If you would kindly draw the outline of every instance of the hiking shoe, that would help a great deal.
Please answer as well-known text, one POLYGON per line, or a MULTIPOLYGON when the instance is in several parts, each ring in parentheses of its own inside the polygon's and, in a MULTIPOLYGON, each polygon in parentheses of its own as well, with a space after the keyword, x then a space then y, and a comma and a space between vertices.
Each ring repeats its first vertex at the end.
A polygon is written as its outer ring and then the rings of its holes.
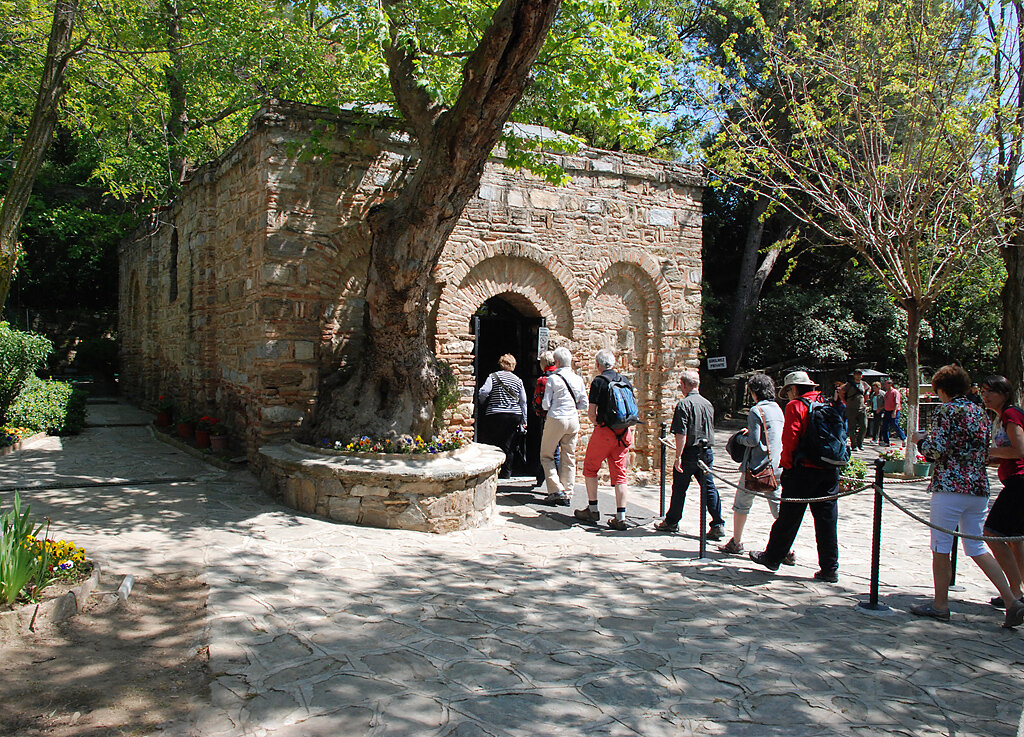
POLYGON ((595 523, 599 521, 600 517, 600 513, 596 510, 592 511, 589 506, 579 509, 575 509, 573 513, 575 518, 588 523, 595 523))
MULTIPOLYGON (((616 517, 610 517, 607 524, 610 529, 618 531, 624 531, 628 528, 627 524, 625 520, 621 520, 616 517)), ((1021 608, 1024 610, 1024 607, 1021 608)))
POLYGON ((781 561, 782 565, 791 566, 795 566, 796 562, 795 553, 791 550, 781 561))
POLYGON ((556 506, 569 506, 571 499, 565 492, 560 491, 546 495, 543 501, 548 504, 556 506))
POLYGON ((819 570, 813 574, 813 578, 820 581, 832 583, 838 583, 838 577, 837 572, 826 572, 819 570))
POLYGON ((931 618, 942 621, 950 621, 951 615, 949 610, 939 610, 930 603, 914 605, 909 610, 912 615, 931 618))
POLYGON ((760 552, 749 552, 749 559, 756 563, 765 567, 772 571, 777 571, 779 567, 780 563, 773 563, 767 560, 764 551, 760 552))
POLYGON ((1019 600, 1007 607, 1005 618, 1001 627, 1011 629, 1024 623, 1024 602, 1019 600))
POLYGON ((706 535, 706 539, 714 541, 720 540, 725 537, 724 525, 712 525, 706 535))
POLYGON ((741 554, 744 549, 742 543, 737 543, 734 538, 731 538, 726 544, 718 546, 718 550, 723 553, 730 554, 741 554))
POLYGON ((668 533, 674 533, 678 532, 678 524, 670 524, 663 520, 654 525, 654 528, 656 531, 668 533))

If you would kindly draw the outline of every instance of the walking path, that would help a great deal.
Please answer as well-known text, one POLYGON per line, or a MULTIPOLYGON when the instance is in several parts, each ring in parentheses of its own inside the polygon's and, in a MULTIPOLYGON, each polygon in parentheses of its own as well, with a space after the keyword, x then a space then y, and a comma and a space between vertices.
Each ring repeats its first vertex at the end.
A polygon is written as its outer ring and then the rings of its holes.
MULTIPOLYGON (((655 534, 648 525, 620 533, 574 524, 569 509, 544 509, 524 479, 501 483, 502 525, 443 536, 348 526, 293 512, 270 501, 247 472, 221 472, 154 439, 139 411, 124 405, 97 405, 90 416, 94 427, 76 438, 52 438, 0 459, 0 500, 7 504, 16 485, 36 513, 51 516, 55 534, 74 538, 118 573, 165 572, 191 567, 202 569, 209 586, 208 640, 213 681, 208 702, 196 705, 186 722, 170 725, 163 734, 207 737, 428 736, 646 735, 1023 735, 1024 631, 1001 630, 1002 614, 986 604, 993 591, 973 564, 961 558, 951 624, 917 619, 905 613, 909 605, 931 594, 928 530, 886 505, 881 564, 882 600, 896 609, 890 616, 869 615, 855 606, 868 592, 872 496, 867 492, 840 501, 841 572, 839 585, 813 581, 816 559, 810 515, 796 543, 798 566, 770 573, 741 557, 698 558, 695 536, 655 534)), ((753 508, 745 539, 748 550, 763 546, 771 518, 765 504, 753 508)), ((635 492, 630 513, 649 520, 659 508, 656 488, 635 492)), ((897 488, 920 511, 928 506, 922 483, 897 488)), ((697 532, 696 486, 691 491, 681 529, 697 532)), ((723 489, 728 528, 732 491, 723 489)), ((602 497, 602 513, 614 509, 609 497, 602 497)))

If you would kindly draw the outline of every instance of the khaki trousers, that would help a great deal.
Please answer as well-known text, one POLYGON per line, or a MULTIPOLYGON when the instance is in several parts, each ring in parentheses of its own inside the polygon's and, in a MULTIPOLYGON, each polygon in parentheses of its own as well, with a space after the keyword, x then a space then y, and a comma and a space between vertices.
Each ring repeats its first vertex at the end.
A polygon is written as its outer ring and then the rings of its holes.
POLYGON ((564 419, 555 418, 549 415, 545 420, 540 449, 541 464, 545 477, 547 492, 552 494, 561 491, 572 497, 575 481, 576 453, 579 431, 579 417, 564 419), (556 468, 554 458, 556 448, 560 449, 560 467, 556 468))

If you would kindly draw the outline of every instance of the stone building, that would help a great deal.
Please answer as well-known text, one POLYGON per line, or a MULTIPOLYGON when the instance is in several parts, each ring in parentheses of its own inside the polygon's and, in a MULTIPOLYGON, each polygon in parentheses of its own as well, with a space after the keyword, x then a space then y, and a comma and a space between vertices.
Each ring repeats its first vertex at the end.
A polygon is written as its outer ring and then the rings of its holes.
MULTIPOLYGON (((120 289, 123 392, 145 405, 165 395, 182 412, 220 415, 251 459, 261 445, 287 440, 312 409, 320 379, 359 350, 367 253, 361 222, 368 208, 390 194, 415 162, 415 149, 389 120, 276 101, 255 115, 246 134, 219 159, 199 169, 171 206, 158 210, 120 247, 120 289)), ((700 322, 701 182, 692 166, 587 148, 557 157, 572 181, 555 187, 525 171, 505 168, 497 151, 437 266, 431 305, 437 355, 453 365, 463 396, 450 421, 450 426, 472 429, 475 391, 505 351, 518 356, 518 373, 532 386, 539 340, 570 347, 585 378, 593 375, 593 355, 604 346, 619 354, 619 368, 633 379, 646 425, 639 427, 634 467, 641 475, 656 468, 659 422, 669 418, 683 365, 696 365, 700 322)))

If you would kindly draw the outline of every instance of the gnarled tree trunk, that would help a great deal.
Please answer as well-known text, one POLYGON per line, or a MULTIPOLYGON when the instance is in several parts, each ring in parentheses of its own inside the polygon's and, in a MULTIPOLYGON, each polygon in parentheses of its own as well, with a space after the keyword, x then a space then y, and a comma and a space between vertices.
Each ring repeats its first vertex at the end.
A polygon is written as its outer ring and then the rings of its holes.
POLYGON ((906 451, 904 463, 904 474, 913 475, 913 465, 916 458, 916 446, 911 439, 917 428, 918 411, 920 394, 919 390, 920 384, 919 346, 921 322, 924 310, 914 299, 907 299, 904 304, 908 319, 905 355, 908 374, 908 389, 906 406, 902 407, 907 419, 907 434, 906 451))
POLYGON ((79 10, 79 0, 56 0, 43 72, 30 124, 0 210, 0 309, 5 305, 18 255, 18 238, 22 219, 37 176, 52 138, 58 115, 58 106, 65 89, 65 71, 73 55, 71 44, 75 20, 79 10))
POLYGON ((1024 234, 1019 231, 1011 246, 1003 249, 1003 254, 1007 275, 1001 294, 1002 306, 1000 369, 1020 396, 1024 388, 1024 234))
POLYGON ((404 434, 430 436, 433 420, 433 402, 438 384, 433 348, 427 330, 429 286, 443 248, 470 198, 477 191, 486 161, 500 137, 504 125, 528 85, 530 72, 562 0, 504 0, 465 66, 459 98, 450 110, 440 109, 414 80, 415 52, 402 45, 401 35, 393 32, 391 46, 386 49, 392 87, 407 124, 420 144, 420 161, 395 198, 374 208, 367 217, 371 241, 367 281, 364 350, 352 375, 334 384, 329 380, 321 390, 310 433, 313 439, 345 439, 362 434, 385 436, 404 434))

